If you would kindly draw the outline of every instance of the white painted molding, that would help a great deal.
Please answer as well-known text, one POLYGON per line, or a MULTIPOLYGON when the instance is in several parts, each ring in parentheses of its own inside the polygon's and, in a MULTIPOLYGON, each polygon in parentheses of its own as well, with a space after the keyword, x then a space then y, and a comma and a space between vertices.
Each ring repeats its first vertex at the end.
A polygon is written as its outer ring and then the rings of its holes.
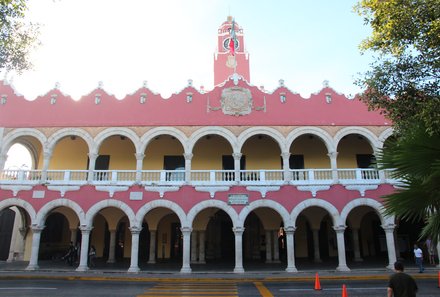
POLYGON ((318 185, 313 185, 309 186, 297 186, 297 189, 300 191, 310 191, 313 197, 316 197, 316 195, 318 191, 322 191, 329 190, 330 188, 330 186, 318 185))
POLYGON ((95 188, 97 191, 108 192, 110 198, 113 198, 115 192, 120 192, 127 191, 129 187, 127 186, 95 186, 95 188))
POLYGON ((179 190, 181 188, 177 186, 148 186, 144 188, 146 191, 157 192, 159 193, 161 199, 162 197, 163 199, 164 193, 169 192, 175 192, 179 190))
POLYGON ((32 186, 19 186, 21 185, 13 186, 5 185, 0 187, 3 190, 11 190, 13 192, 13 196, 16 197, 19 191, 24 191, 31 190, 32 188, 32 186))
POLYGON ((48 190, 55 191, 59 191, 62 198, 63 197, 64 197, 66 192, 71 191, 76 191, 80 190, 80 186, 47 186, 48 190))
POLYGON ((344 187, 348 190, 356 190, 360 192, 361 197, 365 197, 365 191, 368 190, 376 190, 378 187, 378 185, 347 185, 344 187))
POLYGON ((214 198, 216 192, 222 192, 227 191, 231 188, 227 186, 198 186, 194 188, 196 189, 195 190, 199 192, 209 192, 211 198, 214 198))
POLYGON ((276 191, 280 190, 280 186, 248 186, 245 188, 249 191, 256 191, 261 193, 262 198, 265 198, 267 193, 267 192, 276 191))

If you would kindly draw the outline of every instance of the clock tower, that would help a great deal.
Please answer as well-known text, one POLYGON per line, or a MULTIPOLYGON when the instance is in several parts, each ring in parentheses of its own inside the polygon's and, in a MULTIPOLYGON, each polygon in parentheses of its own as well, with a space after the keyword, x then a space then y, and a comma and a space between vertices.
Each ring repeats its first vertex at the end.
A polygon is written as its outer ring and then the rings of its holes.
POLYGON ((231 75, 235 72, 239 75, 243 77, 246 81, 250 82, 249 63, 249 55, 245 48, 243 33, 243 29, 235 22, 231 16, 228 16, 227 20, 218 28, 217 49, 214 55, 214 84, 215 86, 224 82, 231 75))

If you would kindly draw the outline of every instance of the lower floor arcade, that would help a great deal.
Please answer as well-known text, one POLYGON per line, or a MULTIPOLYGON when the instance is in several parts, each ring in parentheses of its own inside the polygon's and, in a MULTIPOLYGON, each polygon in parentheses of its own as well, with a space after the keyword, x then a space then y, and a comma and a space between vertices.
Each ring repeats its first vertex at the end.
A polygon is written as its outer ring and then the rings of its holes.
POLYGON ((28 270, 39 269, 39 261, 60 259, 66 255, 72 243, 75 253, 72 264, 79 271, 93 269, 89 252, 92 246, 96 251, 97 260, 101 266, 126 263, 128 272, 138 272, 144 267, 153 270, 169 263, 179 265, 181 273, 188 273, 205 265, 213 269, 217 266, 238 273, 256 266, 267 267, 294 272, 312 264, 316 267, 336 265, 335 269, 339 271, 350 271, 349 262, 358 267, 365 261, 374 261, 390 268, 397 258, 412 259, 412 245, 417 241, 422 224, 410 224, 382 216, 380 203, 373 199, 361 198, 351 201, 340 211, 327 201, 319 199, 310 199, 297 204, 290 213, 283 206, 272 200, 258 200, 240 208, 235 208, 222 201, 214 200, 200 202, 186 212, 176 203, 165 200, 150 201, 135 212, 121 201, 107 200, 94 205, 85 213, 79 205, 67 199, 60 199, 49 202, 37 212, 24 200, 12 198, 0 202, 0 221, 13 223, 0 224, 0 235, 3 239, 0 249, 1 260, 14 261, 29 261, 28 270))

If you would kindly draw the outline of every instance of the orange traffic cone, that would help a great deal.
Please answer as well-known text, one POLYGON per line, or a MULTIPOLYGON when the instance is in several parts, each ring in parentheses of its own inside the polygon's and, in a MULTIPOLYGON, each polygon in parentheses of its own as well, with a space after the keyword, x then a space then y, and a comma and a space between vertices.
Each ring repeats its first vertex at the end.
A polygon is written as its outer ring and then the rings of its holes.
POLYGON ((343 284, 342 289, 342 297, 348 297, 346 286, 347 285, 343 284))
POLYGON ((315 278, 315 285, 314 289, 317 290, 321 290, 321 287, 318 273, 316 273, 315 278))
POLYGON ((438 288, 440 288, 440 270, 438 273, 438 288))

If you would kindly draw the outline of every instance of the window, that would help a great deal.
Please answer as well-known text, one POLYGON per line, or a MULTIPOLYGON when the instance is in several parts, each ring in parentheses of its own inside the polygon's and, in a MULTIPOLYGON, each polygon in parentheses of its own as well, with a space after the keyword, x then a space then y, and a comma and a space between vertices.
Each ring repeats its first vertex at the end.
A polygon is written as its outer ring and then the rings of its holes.
POLYGON ((177 170, 180 172, 167 172, 166 176, 166 180, 169 181, 184 181, 185 179, 185 172, 181 172, 185 170, 185 160, 183 156, 164 156, 164 170, 177 170))

